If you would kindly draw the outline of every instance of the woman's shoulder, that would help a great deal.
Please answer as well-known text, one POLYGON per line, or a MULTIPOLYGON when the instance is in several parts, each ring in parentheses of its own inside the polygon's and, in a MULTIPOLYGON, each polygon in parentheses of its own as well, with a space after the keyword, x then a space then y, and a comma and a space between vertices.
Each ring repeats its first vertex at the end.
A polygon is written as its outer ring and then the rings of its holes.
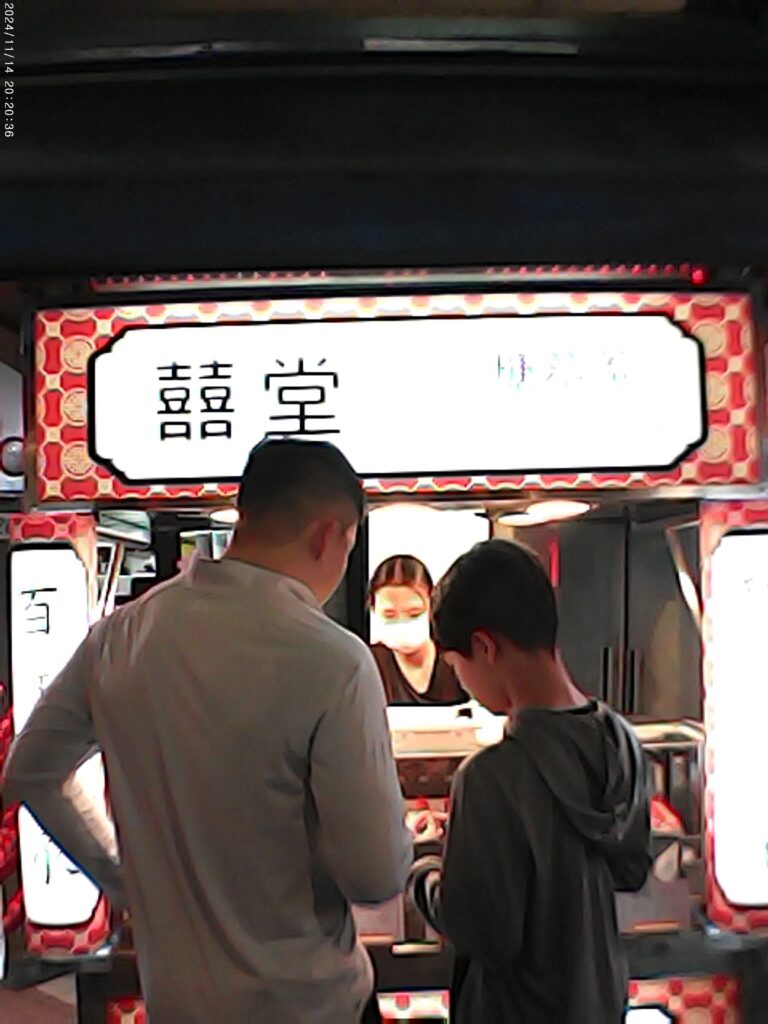
POLYGON ((438 653, 434 673, 434 683, 440 694, 441 698, 451 702, 462 703, 469 699, 467 695, 463 690, 457 676, 442 653, 438 653))
POLYGON ((370 645, 370 650, 374 658, 379 666, 390 666, 396 664, 393 653, 385 644, 378 642, 370 645))

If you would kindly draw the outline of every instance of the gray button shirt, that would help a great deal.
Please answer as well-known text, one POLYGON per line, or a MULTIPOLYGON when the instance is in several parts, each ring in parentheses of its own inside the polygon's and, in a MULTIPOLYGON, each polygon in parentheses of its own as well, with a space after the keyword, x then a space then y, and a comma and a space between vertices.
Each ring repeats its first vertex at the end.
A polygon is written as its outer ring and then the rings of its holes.
POLYGON ((154 1024, 355 1023, 372 988, 370 963, 355 934, 349 903, 379 903, 402 891, 412 857, 412 843, 403 821, 403 805, 393 761, 382 687, 373 658, 364 644, 325 616, 309 589, 298 581, 230 558, 219 562, 195 560, 187 571, 99 623, 42 698, 14 747, 5 776, 5 800, 23 800, 80 866, 116 900, 124 892, 132 913, 142 982, 154 1024), (67 781, 74 769, 97 748, 103 751, 119 836, 120 864, 103 821, 67 781))

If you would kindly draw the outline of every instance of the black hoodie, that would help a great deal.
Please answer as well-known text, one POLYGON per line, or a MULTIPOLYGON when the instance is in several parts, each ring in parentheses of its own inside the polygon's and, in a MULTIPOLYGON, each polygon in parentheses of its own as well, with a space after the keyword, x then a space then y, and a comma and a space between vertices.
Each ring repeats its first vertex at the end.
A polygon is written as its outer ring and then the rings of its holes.
POLYGON ((441 879, 428 872, 440 863, 423 861, 413 870, 412 893, 425 916, 454 946, 457 958, 452 993, 453 1024, 617 1024, 623 1019, 628 979, 616 924, 613 893, 641 889, 651 865, 648 775, 644 756, 630 725, 604 704, 593 703, 571 710, 525 710, 502 742, 471 757, 461 767, 454 780, 450 819, 441 879))

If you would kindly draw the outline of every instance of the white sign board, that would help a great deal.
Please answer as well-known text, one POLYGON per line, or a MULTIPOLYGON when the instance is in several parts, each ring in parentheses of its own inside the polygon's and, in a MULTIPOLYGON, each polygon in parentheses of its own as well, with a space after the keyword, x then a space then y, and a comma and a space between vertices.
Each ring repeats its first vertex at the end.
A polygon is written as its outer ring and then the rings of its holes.
POLYGON ((711 627, 710 655, 713 690, 713 736, 715 763, 711 781, 714 803, 714 863, 716 879, 728 900, 735 905, 760 906, 768 905, 768 802, 761 796, 768 788, 768 747, 765 736, 768 707, 765 662, 765 633, 768 622, 768 532, 736 532, 725 535, 711 559, 711 594, 707 609, 711 627))
POLYGON ((363 477, 461 475, 569 470, 651 469, 672 466, 702 442, 706 433, 703 362, 699 344, 663 315, 557 315, 279 322, 256 324, 131 328, 91 358, 89 369, 89 423, 91 456, 128 483, 222 482, 239 480, 251 447, 267 434, 328 440, 338 445, 363 477))
MULTIPOLYGON (((13 721, 15 735, 20 733, 43 692, 69 660, 88 632, 88 593, 85 567, 71 546, 41 545, 20 546, 11 550, 10 566, 11 666, 13 690, 13 721)), ((91 919, 99 897, 98 889, 63 853, 23 807, 19 816, 20 857, 25 909, 28 919, 38 925, 60 928, 80 924, 91 919)), ((97 754, 79 769, 77 776, 84 789, 104 806, 104 777, 101 759, 97 754)))

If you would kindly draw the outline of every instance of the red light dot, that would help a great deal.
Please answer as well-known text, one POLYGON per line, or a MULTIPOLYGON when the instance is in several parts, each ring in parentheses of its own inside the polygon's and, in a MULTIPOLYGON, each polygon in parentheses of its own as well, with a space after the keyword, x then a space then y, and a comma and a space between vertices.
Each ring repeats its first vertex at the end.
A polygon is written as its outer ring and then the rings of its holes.
POLYGON ((702 267, 695 267, 691 273, 691 280, 694 285, 703 285, 707 279, 707 273, 702 267))

